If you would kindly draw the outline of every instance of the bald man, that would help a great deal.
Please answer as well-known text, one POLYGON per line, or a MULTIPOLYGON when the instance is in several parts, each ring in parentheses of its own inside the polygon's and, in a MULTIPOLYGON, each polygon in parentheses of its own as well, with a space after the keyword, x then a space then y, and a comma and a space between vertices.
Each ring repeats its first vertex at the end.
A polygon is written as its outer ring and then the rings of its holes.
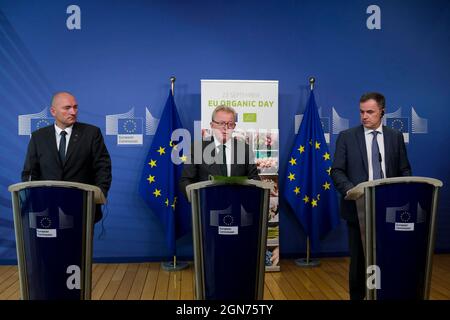
MULTIPOLYGON (((55 120, 54 124, 40 129, 33 132, 30 140, 22 174, 22 181, 39 180, 55 180, 77 182, 98 186, 106 197, 112 181, 110 156, 104 142, 100 129, 94 126, 77 122, 78 105, 74 96, 67 92, 58 92, 52 98, 50 111, 55 120)), ((94 221, 98 222, 102 217, 101 205, 97 205, 94 221)))

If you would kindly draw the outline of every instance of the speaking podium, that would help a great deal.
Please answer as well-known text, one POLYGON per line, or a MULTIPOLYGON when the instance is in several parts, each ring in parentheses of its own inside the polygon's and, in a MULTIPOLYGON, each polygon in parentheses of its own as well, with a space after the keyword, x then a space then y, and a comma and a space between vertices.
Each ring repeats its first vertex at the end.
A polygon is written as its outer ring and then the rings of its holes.
POLYGON ((188 185, 186 189, 192 209, 193 239, 195 274, 195 296, 197 300, 240 299, 250 300, 263 299, 264 285, 265 260, 270 184, 259 181, 243 179, 239 177, 222 178, 213 180, 200 182, 188 185))
POLYGON ((435 242, 436 214, 439 197, 439 188, 443 185, 440 180, 423 177, 395 177, 364 182, 349 190, 345 200, 355 200, 357 208, 366 262, 366 300, 412 299, 429 299, 433 255, 435 242))
POLYGON ((105 203, 104 195, 98 187, 80 183, 61 181, 31 181, 11 185, 8 189, 12 194, 12 199, 21 296, 22 300, 75 299, 91 299, 91 290, 92 241, 95 204, 105 203))

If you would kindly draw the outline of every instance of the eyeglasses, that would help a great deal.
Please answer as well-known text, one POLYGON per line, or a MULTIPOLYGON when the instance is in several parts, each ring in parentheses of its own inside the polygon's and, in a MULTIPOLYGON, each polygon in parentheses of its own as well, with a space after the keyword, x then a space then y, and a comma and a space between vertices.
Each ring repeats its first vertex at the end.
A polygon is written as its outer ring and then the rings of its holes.
POLYGON ((226 128, 231 129, 235 128, 236 124, 237 123, 231 122, 218 122, 214 120, 211 121, 217 125, 217 126, 224 127, 228 127, 226 128))

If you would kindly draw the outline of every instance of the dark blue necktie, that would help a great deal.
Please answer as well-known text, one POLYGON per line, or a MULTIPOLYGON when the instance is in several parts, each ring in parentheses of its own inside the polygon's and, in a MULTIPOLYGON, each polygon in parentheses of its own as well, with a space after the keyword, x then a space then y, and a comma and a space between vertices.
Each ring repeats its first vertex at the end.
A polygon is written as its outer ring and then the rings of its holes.
POLYGON ((373 134, 372 147, 372 163, 373 175, 373 179, 381 179, 382 177, 381 164, 381 156, 377 140, 377 135, 379 132, 374 130, 374 131, 370 132, 373 134))
POLYGON ((63 131, 59 134, 61 135, 59 147, 59 154, 62 165, 63 163, 64 165, 66 153, 66 136, 67 132, 63 131))

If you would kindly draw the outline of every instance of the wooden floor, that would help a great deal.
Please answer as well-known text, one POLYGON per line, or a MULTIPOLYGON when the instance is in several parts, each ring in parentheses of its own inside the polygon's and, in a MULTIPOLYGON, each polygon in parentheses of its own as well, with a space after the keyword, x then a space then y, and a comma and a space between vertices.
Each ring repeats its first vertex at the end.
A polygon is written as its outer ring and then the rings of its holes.
MULTIPOLYGON (((169 272, 162 269, 159 263, 97 264, 93 265, 92 300, 180 300, 194 300, 194 291, 193 266, 191 262, 189 268, 176 272, 169 272)), ((313 268, 300 268, 296 266, 293 260, 281 260, 281 272, 266 273, 265 280, 264 300, 345 300, 349 298, 348 291, 348 258, 323 258, 319 267, 313 268)), ((450 255, 435 255, 433 262, 433 269, 430 299, 435 300, 450 300, 450 255)), ((0 300, 14 300, 19 299, 19 286, 17 266, 0 266, 0 300)))

